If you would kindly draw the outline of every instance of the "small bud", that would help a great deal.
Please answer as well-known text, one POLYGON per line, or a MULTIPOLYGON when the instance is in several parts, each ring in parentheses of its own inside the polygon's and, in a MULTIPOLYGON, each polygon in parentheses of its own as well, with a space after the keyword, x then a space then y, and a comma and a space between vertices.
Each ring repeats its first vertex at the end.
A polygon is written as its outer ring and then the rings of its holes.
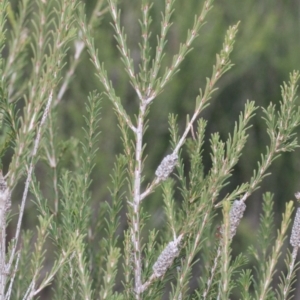
POLYGON ((178 159, 178 155, 176 154, 170 154, 172 155, 167 155, 162 161, 158 167, 155 173, 156 176, 161 180, 166 180, 174 169, 177 163, 178 159))
POLYGON ((156 278, 162 277, 166 272, 167 270, 172 264, 175 258, 179 255, 180 251, 179 245, 182 238, 181 234, 178 238, 168 244, 159 256, 156 262, 154 263, 153 268, 153 272, 156 278))
MULTIPOLYGON (((246 208, 246 206, 244 202, 240 200, 235 200, 232 205, 230 211, 229 215, 230 221, 230 238, 232 239, 235 234, 236 234, 237 228, 243 215, 246 208)), ((223 234, 224 230, 224 229, 222 226, 220 233, 223 234)))
POLYGON ((300 247, 300 208, 298 208, 296 214, 294 221, 293 228, 292 226, 292 231, 290 240, 290 244, 294 247, 300 247))

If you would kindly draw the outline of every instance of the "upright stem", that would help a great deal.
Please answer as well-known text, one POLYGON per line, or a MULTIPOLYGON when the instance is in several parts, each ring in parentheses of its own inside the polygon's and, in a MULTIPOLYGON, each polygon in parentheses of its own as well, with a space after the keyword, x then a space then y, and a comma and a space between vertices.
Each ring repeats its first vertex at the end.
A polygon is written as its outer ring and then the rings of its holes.
POLYGON ((134 254, 134 263, 135 283, 135 287, 136 299, 139 300, 142 286, 141 273, 142 273, 141 260, 140 230, 140 217, 139 213, 140 209, 140 197, 141 181, 142 163, 143 141, 144 119, 147 105, 145 102, 141 102, 136 133, 135 165, 134 178, 133 204, 132 229, 132 238, 134 254))
POLYGON ((40 123, 38 128, 36 137, 34 143, 33 151, 31 156, 31 160, 28 168, 26 181, 24 190, 21 202, 18 220, 17 227, 10 256, 9 261, 6 267, 6 272, 10 272, 14 260, 21 229, 21 228, 27 197, 29 190, 30 185, 32 178, 32 174, 35 166, 34 161, 36 157, 38 150, 41 138, 42 138, 42 130, 44 125, 46 121, 51 107, 53 96, 53 90, 51 90, 49 95, 45 109, 40 123))
POLYGON ((292 255, 291 256, 291 260, 289 264, 288 270, 288 274, 287 274, 283 291, 282 296, 283 294, 283 300, 288 299, 289 294, 291 291, 291 285, 293 277, 293 274, 295 266, 295 262, 296 260, 299 247, 293 247, 292 255))
POLYGON ((6 278, 7 274, 6 273, 6 263, 5 265, 6 259, 6 250, 5 246, 6 238, 6 213, 5 206, 1 204, 0 213, 0 248, 0 264, 1 262, 0 271, 0 299, 4 299, 5 292, 6 278))

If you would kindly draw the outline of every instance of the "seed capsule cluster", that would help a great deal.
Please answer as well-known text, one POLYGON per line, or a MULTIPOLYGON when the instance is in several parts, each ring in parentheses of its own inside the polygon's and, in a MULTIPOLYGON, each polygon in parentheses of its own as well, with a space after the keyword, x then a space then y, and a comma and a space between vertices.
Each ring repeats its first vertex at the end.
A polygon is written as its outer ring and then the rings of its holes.
POLYGON ((162 161, 158 167, 155 173, 155 174, 159 179, 163 181, 166 180, 174 169, 177 163, 178 159, 178 155, 176 154, 170 154, 172 155, 167 155, 162 161))

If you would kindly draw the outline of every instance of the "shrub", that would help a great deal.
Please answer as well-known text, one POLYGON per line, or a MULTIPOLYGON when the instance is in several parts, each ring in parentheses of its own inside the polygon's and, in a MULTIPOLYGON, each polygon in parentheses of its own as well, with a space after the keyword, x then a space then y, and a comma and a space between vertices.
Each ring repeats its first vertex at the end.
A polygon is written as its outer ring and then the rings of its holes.
POLYGON ((1 156, 7 169, 0 177, 1 223, 0 262, 0 299, 32 299, 40 295, 47 286, 51 286, 53 299, 177 299, 228 299, 235 296, 244 299, 288 299, 292 294, 297 268, 296 258, 300 241, 298 208, 290 240, 292 251, 285 250, 285 265, 278 284, 272 286, 272 282, 277 276, 275 270, 283 251, 294 206, 292 201, 287 203, 277 235, 273 237, 274 231, 273 194, 265 193, 257 238, 260 246, 251 246, 248 253, 233 254, 232 250, 240 251, 233 242, 239 225, 246 209, 247 200, 259 187, 273 161, 283 152, 293 151, 299 146, 294 132, 300 122, 300 111, 296 99, 299 72, 292 72, 288 82, 282 85, 282 99, 278 108, 271 102, 267 108, 262 108, 269 143, 248 181, 222 194, 245 147, 252 119, 259 108, 253 101, 247 101, 226 141, 222 140, 218 132, 211 134, 209 142, 211 164, 208 171, 203 160, 207 121, 201 115, 213 97, 219 81, 232 66, 230 57, 240 23, 230 26, 211 72, 195 101, 194 109, 186 118, 186 126, 182 129, 178 124, 177 114, 169 114, 169 151, 155 168, 155 172, 147 171, 146 159, 156 145, 146 147, 145 134, 149 123, 151 106, 177 73, 182 62, 191 50, 208 13, 212 8, 212 0, 204 1, 202 10, 196 17, 177 53, 171 57, 166 46, 175 0, 165 1, 160 30, 155 49, 151 49, 151 2, 141 1, 140 37, 140 55, 134 59, 130 51, 116 0, 98 1, 91 16, 87 21, 83 4, 75 0, 19 1, 19 14, 14 13, 10 2, 3 0, 0 4, 1 47, 2 51, 1 68, 1 156), (59 109, 81 57, 86 49, 103 90, 90 92, 85 103, 83 139, 62 141, 58 133, 59 109), (95 162, 102 149, 98 143, 102 98, 109 98, 117 118, 123 148, 115 157, 114 167, 110 173, 109 199, 98 199, 99 210, 93 211, 91 187, 94 170, 99 167, 95 162), (134 102, 136 115, 127 109, 123 99, 118 96, 109 72, 100 60, 94 40, 93 24, 109 10, 117 44, 124 68, 138 101, 134 102), (164 222, 160 224, 149 224, 149 200, 152 193, 159 197, 152 205, 164 210, 164 222), (36 229, 25 231, 24 214, 27 205, 37 222, 36 229), (18 192, 24 181, 22 196, 18 202, 18 192), (30 208, 29 198, 33 198, 30 208), (163 60, 166 55, 168 64, 163 60))

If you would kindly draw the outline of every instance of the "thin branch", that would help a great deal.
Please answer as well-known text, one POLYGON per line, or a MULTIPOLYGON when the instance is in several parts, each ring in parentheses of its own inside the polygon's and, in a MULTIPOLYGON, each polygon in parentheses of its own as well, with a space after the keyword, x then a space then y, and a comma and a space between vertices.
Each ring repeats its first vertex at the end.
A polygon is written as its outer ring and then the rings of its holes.
MULTIPOLYGON (((80 40, 76 40, 74 41, 75 51, 73 59, 73 60, 70 64, 69 70, 67 71, 62 84, 59 91, 56 99, 54 103, 54 107, 55 106, 60 102, 64 95, 67 89, 73 75, 78 65, 80 57, 82 53, 86 46, 84 42, 80 40)), ((92 13, 92 15, 90 19, 88 24, 88 28, 90 28, 93 24, 97 17, 99 17, 103 14, 108 11, 109 8, 107 6, 104 10, 100 11, 104 1, 103 0, 99 0, 96 5, 92 13)))
POLYGON ((142 176, 142 160, 143 142, 144 120, 147 105, 142 102, 141 101, 136 136, 135 161, 136 165, 134 175, 134 184, 133 207, 132 226, 131 231, 132 235, 133 251, 134 262, 135 284, 136 299, 139 300, 142 288, 142 281, 141 274, 142 276, 141 255, 140 234, 141 230, 140 225, 140 192, 142 176))
POLYGON ((207 281, 205 290, 204 291, 202 297, 203 300, 207 299, 208 294, 210 290, 214 277, 216 273, 216 270, 218 265, 219 259, 221 255, 221 248, 220 244, 217 251, 217 254, 214 259, 214 263, 212 268, 210 272, 210 276, 207 281))
POLYGON ((80 25, 82 29, 84 42, 86 43, 92 61, 97 71, 97 75, 102 83, 105 89, 107 95, 112 102, 116 111, 122 118, 131 130, 135 133, 138 132, 136 128, 133 124, 130 118, 124 109, 121 103, 119 98, 116 96, 115 91, 108 77, 103 65, 99 61, 97 52, 94 46, 93 41, 89 36, 88 28, 86 26, 84 20, 80 20, 80 25))
POLYGON ((9 300, 10 299, 13 285, 17 270, 18 264, 19 264, 19 260, 21 255, 21 252, 18 252, 17 255, 16 263, 13 271, 13 275, 10 281, 10 282, 5 298, 5 300, 9 300))
MULTIPOLYGON (((203 110, 208 104, 208 102, 211 98, 212 93, 216 90, 215 85, 220 78, 231 66, 229 58, 232 49, 239 22, 236 25, 229 28, 226 35, 222 50, 221 49, 220 55, 217 55, 216 63, 213 69, 211 79, 207 79, 205 90, 202 96, 202 90, 196 100, 196 107, 194 113, 192 117, 186 126, 185 130, 177 144, 173 150, 172 155, 177 155, 180 149, 186 141, 187 136, 191 130, 195 121, 203 110)), ((146 190, 141 196, 141 200, 151 193, 157 187, 161 180, 160 178, 155 178, 152 183, 148 186, 146 190)), ((146 104, 150 103, 147 99, 146 104)), ((206 4, 209 5, 209 0, 206 4)))
POLYGON ((295 264, 299 247, 293 247, 293 250, 291 256, 291 261, 288 267, 288 273, 286 278, 286 282, 284 286, 283 293, 284 294, 282 294, 284 298, 282 299, 288 299, 288 296, 290 292, 290 286, 292 282, 292 280, 294 273, 295 264))
POLYGON ((9 273, 12 265, 17 247, 18 242, 21 229, 22 222, 28 193, 30 184, 32 179, 32 174, 34 167, 34 160, 37 154, 37 153, 41 138, 42 129, 45 123, 48 116, 53 98, 53 90, 51 90, 48 99, 42 118, 38 128, 37 134, 34 143, 33 151, 31 157, 31 159, 26 180, 20 208, 17 226, 16 232, 14 237, 12 250, 8 264, 6 267, 6 272, 9 273))

